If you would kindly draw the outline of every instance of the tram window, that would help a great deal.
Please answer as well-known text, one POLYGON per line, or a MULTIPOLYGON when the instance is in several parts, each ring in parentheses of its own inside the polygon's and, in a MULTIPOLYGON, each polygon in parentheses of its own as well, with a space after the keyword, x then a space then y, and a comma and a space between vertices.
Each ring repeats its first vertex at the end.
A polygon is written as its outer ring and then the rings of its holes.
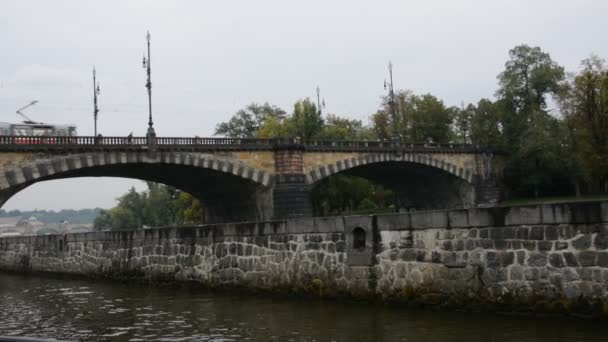
POLYGON ((33 135, 36 136, 41 136, 48 135, 48 130, 43 128, 37 128, 33 129, 33 135))
POLYGON ((14 130, 14 134, 16 135, 25 136, 32 135, 32 130, 28 127, 16 127, 14 130))

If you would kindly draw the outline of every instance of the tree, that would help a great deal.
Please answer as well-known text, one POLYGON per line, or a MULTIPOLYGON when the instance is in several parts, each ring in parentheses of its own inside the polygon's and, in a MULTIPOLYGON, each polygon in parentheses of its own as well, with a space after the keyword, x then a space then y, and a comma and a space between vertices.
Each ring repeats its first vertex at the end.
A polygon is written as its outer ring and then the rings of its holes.
POLYGON ((557 186, 554 182, 567 176, 555 161, 557 155, 565 155, 558 149, 562 147, 559 134, 562 132, 559 120, 551 116, 547 110, 547 97, 550 95, 556 98, 564 92, 564 69, 551 59, 550 55, 544 52, 538 47, 530 47, 526 45, 519 45, 510 50, 509 59, 505 64, 505 70, 498 75, 499 87, 497 93, 499 106, 503 145, 510 154, 505 170, 505 181, 510 188, 520 195, 526 196, 531 195, 540 196, 544 189, 548 192, 561 188, 566 194, 568 186, 557 186))
POLYGON ((391 130, 390 132, 392 126, 391 122, 390 117, 387 111, 383 110, 380 110, 373 114, 371 118, 372 124, 372 130, 376 137, 380 140, 384 141, 389 140, 392 135, 391 130))
POLYGON ((373 130, 378 136, 378 138, 387 140, 395 138, 403 141, 412 142, 421 142, 440 143, 449 142, 452 134, 451 128, 453 111, 445 107, 442 101, 432 95, 428 94, 418 96, 409 91, 397 91, 395 95, 396 108, 397 114, 394 118, 388 114, 390 110, 390 97, 384 97, 381 109, 372 117, 373 125, 373 130))
POLYGON ((411 137, 414 142, 446 143, 450 141, 450 128, 452 121, 451 111, 444 105, 442 101, 430 94, 414 97, 411 116, 411 137))
POLYGON ((372 131, 368 127, 364 127, 362 122, 360 120, 356 120, 340 117, 334 114, 327 114, 325 122, 321 135, 323 139, 334 140, 362 140, 373 139, 374 136, 372 131))
POLYGON ((119 217, 121 221, 125 226, 130 224, 131 228, 139 228, 143 226, 144 222, 144 196, 136 191, 133 186, 127 193, 118 199, 118 206, 121 210, 112 214, 116 217, 119 217))
POLYGON ((476 106, 470 105, 466 108, 472 110, 472 114, 470 118, 470 135, 471 143, 482 146, 491 147, 502 147, 502 125, 501 118, 500 103, 493 103, 492 101, 485 99, 481 99, 476 106))
POLYGON ((316 105, 308 98, 304 98, 306 99, 297 101, 294 106, 294 111, 290 121, 289 130, 290 135, 307 140, 318 137, 322 131, 324 123, 319 111, 317 110, 316 105))
POLYGON ((509 51, 510 58, 505 64, 505 70, 498 75, 499 86, 497 97, 502 100, 509 114, 505 117, 503 122, 505 133, 509 143, 516 143, 520 141, 521 135, 530 123, 531 114, 539 110, 546 110, 547 102, 547 95, 558 95, 563 88, 564 69, 551 59, 550 55, 544 52, 538 47, 531 47, 527 45, 519 45, 509 51))
POLYGON ((604 60, 593 55, 589 58, 582 61, 582 69, 578 74, 574 75, 568 83, 568 92, 562 97, 561 108, 566 120, 572 140, 572 150, 577 162, 585 171, 579 173, 589 185, 589 192, 608 192, 608 69, 604 60))
POLYGON ((275 106, 265 103, 262 106, 255 103, 252 103, 245 108, 238 111, 226 122, 221 123, 216 126, 215 135, 223 135, 227 137, 240 138, 254 138, 264 121, 270 118, 274 118, 279 120, 285 117, 285 111, 275 106))
POLYGON ((120 206, 113 208, 109 211, 112 222, 112 230, 137 229, 142 228, 142 219, 136 215, 137 214, 125 207, 120 206))
POLYGON ((290 122, 289 118, 267 117, 261 125, 256 133, 256 137, 259 138, 271 139, 272 138, 284 138, 289 137, 290 127, 289 128, 290 122))
POLYGON ((391 211, 390 205, 393 203, 393 192, 371 181, 364 178, 347 175, 339 174, 323 180, 314 188, 311 195, 314 213, 321 216, 359 213, 368 213, 380 211, 391 211))
POLYGON ((532 47, 525 45, 519 45, 509 51, 510 58, 505 64, 505 70, 499 74, 498 78, 499 82, 499 89, 497 93, 499 98, 503 98, 510 99, 515 102, 515 106, 518 111, 541 109, 546 109, 546 94, 557 94, 562 88, 561 83, 565 76, 563 67, 559 66, 556 62, 552 60, 549 54, 544 52, 538 47, 532 47))
POLYGON ((472 142, 472 122, 476 107, 470 103, 467 107, 462 106, 462 108, 450 107, 452 113, 453 121, 453 128, 454 136, 451 140, 455 142, 464 144, 468 144, 472 142))
MULTIPOLYGON (((553 181, 566 177, 562 170, 563 157, 566 157, 562 150, 563 145, 559 143, 559 138, 563 132, 562 127, 562 122, 543 111, 535 111, 531 116, 531 123, 529 124, 520 139, 525 141, 517 151, 512 160, 512 164, 507 166, 509 171, 513 174, 518 175, 518 182, 514 183, 519 187, 515 189, 525 193, 531 191, 534 197, 539 197, 541 191, 541 187, 549 187, 557 185, 553 181)), ((545 191, 551 192, 549 188, 545 191)))
POLYGON ((177 189, 160 184, 159 183, 147 182, 148 187, 148 191, 142 195, 144 204, 143 203, 142 220, 146 226, 157 227, 170 225, 176 223, 176 212, 174 203, 180 192, 177 189))
POLYGON ((113 228, 113 224, 111 215, 109 211, 110 210, 102 210, 94 220, 93 225, 93 229, 99 231, 112 230, 113 228))
POLYGON ((172 187, 147 181, 148 189, 139 193, 133 187, 124 195, 119 198, 117 206, 108 210, 102 210, 94 220, 94 230, 100 230, 138 229, 145 226, 152 227, 202 223, 203 217, 203 209, 200 201, 189 194, 178 190, 172 187))
POLYGON ((174 201, 177 216, 176 217, 176 221, 183 224, 188 224, 199 223, 203 222, 203 209, 200 201, 191 195, 185 192, 180 192, 175 201, 174 201))

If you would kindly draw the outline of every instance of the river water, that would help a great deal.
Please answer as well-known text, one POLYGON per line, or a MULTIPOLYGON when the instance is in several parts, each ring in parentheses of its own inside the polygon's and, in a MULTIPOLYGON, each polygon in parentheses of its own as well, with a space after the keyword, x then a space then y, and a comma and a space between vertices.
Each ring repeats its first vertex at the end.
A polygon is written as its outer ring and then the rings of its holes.
POLYGON ((160 288, 102 281, 77 280, 31 276, 0 274, 0 335, 34 336, 76 341, 397 341, 465 341, 469 342, 482 341, 608 341, 607 323, 569 318, 529 317, 416 310, 371 304, 249 295, 230 292, 213 292, 188 287, 160 288))

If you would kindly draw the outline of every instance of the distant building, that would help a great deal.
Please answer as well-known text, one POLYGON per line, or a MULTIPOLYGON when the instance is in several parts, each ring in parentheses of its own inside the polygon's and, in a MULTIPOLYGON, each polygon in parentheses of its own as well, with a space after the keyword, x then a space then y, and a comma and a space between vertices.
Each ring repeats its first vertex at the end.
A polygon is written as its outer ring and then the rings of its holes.
POLYGON ((34 216, 30 216, 29 218, 20 220, 17 224, 17 227, 22 229, 25 236, 26 235, 31 235, 35 233, 37 231, 45 226, 45 223, 38 221, 36 217, 34 216))
POLYGON ((0 236, 38 235, 57 234, 73 232, 88 232, 93 231, 93 223, 79 224, 72 223, 67 220, 62 220, 61 222, 48 224, 38 220, 35 216, 26 217, 20 216, 15 216, 11 217, 0 217, 0 236))
POLYGON ((11 231, 15 229, 22 218, 21 216, 15 216, 13 217, 0 217, 0 233, 4 232, 5 231, 11 231))
POLYGON ((0 233, 0 238, 2 237, 6 237, 19 236, 24 235, 20 232, 14 231, 5 231, 0 233))

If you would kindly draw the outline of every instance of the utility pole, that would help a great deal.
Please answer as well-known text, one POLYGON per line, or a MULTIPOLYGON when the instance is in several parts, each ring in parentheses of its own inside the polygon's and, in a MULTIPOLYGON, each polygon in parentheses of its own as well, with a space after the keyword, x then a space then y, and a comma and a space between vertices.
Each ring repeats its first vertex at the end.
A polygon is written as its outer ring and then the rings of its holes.
POLYGON ((151 70, 150 47, 150 39, 151 37, 149 31, 147 33, 147 59, 144 54, 143 61, 143 68, 146 69, 147 75, 147 81, 146 86, 148 94, 149 113, 149 117, 147 135, 148 138, 154 139, 156 136, 153 125, 152 115, 151 92, 152 85, 151 82, 151 70))
POLYGON ((93 70, 93 81, 94 101, 94 136, 97 137, 97 122, 99 109, 98 108, 98 94, 100 93, 100 89, 99 84, 96 80, 96 71, 94 67, 93 70))
POLYGON ((388 65, 389 73, 389 84, 385 79, 384 84, 384 89, 386 90, 388 86, 389 94, 389 107, 391 116, 393 123, 393 139, 397 139, 398 135, 397 121, 396 105, 394 95, 394 89, 392 69, 393 69, 393 65, 390 60, 388 65))

